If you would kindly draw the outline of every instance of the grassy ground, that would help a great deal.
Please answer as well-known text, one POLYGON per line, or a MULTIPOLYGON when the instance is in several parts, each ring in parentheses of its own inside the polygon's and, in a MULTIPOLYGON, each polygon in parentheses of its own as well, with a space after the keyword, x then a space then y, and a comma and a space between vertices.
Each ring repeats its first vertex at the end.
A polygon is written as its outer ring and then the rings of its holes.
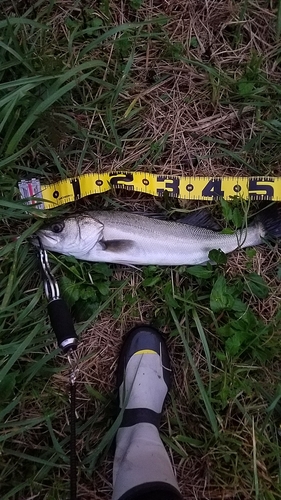
MULTIPOLYGON (((56 350, 48 321, 35 256, 26 239, 42 223, 42 218, 97 207, 160 211, 189 209, 203 204, 164 200, 129 192, 116 192, 86 199, 64 208, 38 214, 18 200, 17 181, 37 175, 45 182, 79 173, 126 169, 192 175, 280 175, 281 13, 279 3, 272 0, 122 1, 0 1, 0 90, 1 248, 0 441, 1 499, 68 499, 69 460, 68 375, 66 360, 56 350)), ((115 428, 114 375, 116 360, 124 333, 137 322, 151 322, 163 330, 170 349, 174 373, 174 384, 161 429, 185 499, 281 499, 279 425, 281 420, 280 349, 280 254, 276 244, 234 253, 211 268, 160 268, 152 266, 136 270, 79 262, 66 257, 52 256, 52 264, 75 318, 80 336, 77 417, 79 469, 79 496, 85 500, 110 498, 112 456, 109 448, 115 428)), ((237 211, 254 213, 258 207, 221 205, 217 202, 209 206, 225 226, 235 227, 237 211)))

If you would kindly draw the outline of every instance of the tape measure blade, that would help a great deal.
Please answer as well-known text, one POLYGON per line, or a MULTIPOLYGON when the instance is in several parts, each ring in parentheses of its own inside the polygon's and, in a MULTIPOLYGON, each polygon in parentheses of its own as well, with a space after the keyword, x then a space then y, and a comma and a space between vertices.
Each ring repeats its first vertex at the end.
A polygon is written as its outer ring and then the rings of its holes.
MULTIPOLYGON (((46 200, 44 208, 50 208, 77 200, 86 196, 103 193, 115 187, 160 197, 167 193, 169 197, 191 200, 202 200, 209 201, 216 200, 222 197, 228 200, 238 197, 254 200, 270 200, 281 201, 281 177, 264 177, 260 176, 252 177, 209 177, 183 176, 151 173, 144 171, 139 172, 119 171, 118 172, 88 173, 75 177, 64 179, 49 185, 40 185, 40 181, 34 177, 31 181, 23 179, 19 184, 20 193, 22 198, 29 198, 33 196, 41 197, 46 200)), ((30 204, 37 203, 31 199, 30 204)), ((35 206, 43 208, 43 204, 35 206)))

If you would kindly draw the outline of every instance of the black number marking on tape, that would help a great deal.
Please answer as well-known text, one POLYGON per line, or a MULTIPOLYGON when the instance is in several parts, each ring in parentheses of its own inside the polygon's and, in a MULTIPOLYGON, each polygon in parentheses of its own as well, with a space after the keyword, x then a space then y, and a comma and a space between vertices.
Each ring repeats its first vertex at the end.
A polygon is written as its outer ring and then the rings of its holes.
MULTIPOLYGON (((125 173, 127 174, 121 173, 113 173, 111 174, 110 175, 110 184, 115 187, 120 187, 120 188, 124 187, 128 188, 129 186, 124 186, 121 184, 128 182, 133 182, 134 178, 133 174, 131 173, 125 173)), ((132 186, 131 186, 132 188, 134 187, 132 186)))
POLYGON ((78 178, 74 178, 76 179, 71 179, 70 182, 72 185, 74 197, 75 200, 77 200, 81 198, 81 193, 80 182, 78 178))
POLYGON ((274 183, 274 179, 272 178, 265 178, 261 179, 257 178, 254 178, 249 180, 249 195, 250 199, 263 200, 270 200, 273 198, 274 194, 274 187, 270 185, 266 184, 258 184, 261 182, 274 183), (265 194, 260 192, 265 191, 265 194))
POLYGON ((168 176, 160 175, 162 176, 157 176, 157 182, 164 182, 165 180, 165 186, 162 188, 157 188, 157 196, 163 196, 165 191, 167 191, 170 197, 171 196, 178 197, 179 195, 179 178, 176 178, 168 176))
POLYGON ((202 192, 202 196, 217 198, 218 197, 223 197, 224 195, 224 191, 222 191, 221 186, 221 179, 211 179, 203 189, 202 192))

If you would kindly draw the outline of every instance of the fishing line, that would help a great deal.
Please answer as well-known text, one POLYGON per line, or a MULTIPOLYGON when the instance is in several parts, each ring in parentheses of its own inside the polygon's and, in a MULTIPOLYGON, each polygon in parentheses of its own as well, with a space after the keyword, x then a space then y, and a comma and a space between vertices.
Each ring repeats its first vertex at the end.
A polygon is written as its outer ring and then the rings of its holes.
POLYGON ((124 172, 87 173, 76 177, 63 179, 50 184, 41 184, 40 179, 34 178, 29 180, 23 179, 18 183, 21 198, 27 200, 26 204, 35 205, 39 209, 49 209, 78 200, 89 195, 100 194, 116 188, 143 193, 160 197, 166 195, 170 197, 189 200, 199 200, 212 201, 221 198, 228 200, 239 197, 246 200, 265 201, 281 201, 281 177, 274 177, 270 176, 264 177, 194 177, 171 175, 161 175, 145 172, 124 172))

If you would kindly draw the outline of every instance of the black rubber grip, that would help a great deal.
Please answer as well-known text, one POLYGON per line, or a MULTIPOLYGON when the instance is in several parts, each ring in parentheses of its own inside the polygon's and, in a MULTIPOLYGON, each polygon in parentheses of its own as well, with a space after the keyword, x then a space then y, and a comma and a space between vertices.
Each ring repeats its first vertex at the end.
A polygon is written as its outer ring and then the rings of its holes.
POLYGON ((50 319, 51 324, 57 339, 58 345, 61 348, 66 352, 70 349, 75 349, 77 345, 77 341, 78 339, 75 330, 72 318, 69 310, 65 302, 61 297, 59 299, 51 301, 48 305, 48 311, 50 319))

